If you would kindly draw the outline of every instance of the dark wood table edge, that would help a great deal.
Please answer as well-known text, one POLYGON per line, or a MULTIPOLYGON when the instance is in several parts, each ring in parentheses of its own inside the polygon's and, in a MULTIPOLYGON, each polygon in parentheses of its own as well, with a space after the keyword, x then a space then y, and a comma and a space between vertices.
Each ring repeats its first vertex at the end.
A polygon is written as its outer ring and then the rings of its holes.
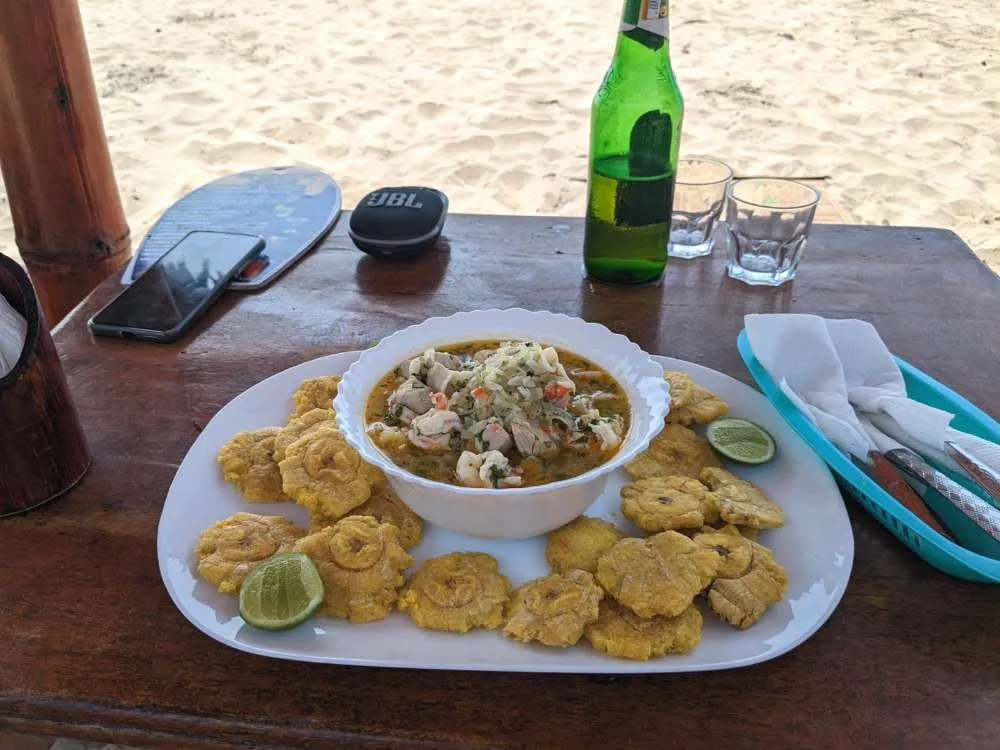
POLYGON ((144 713, 142 707, 51 699, 0 699, 0 732, 130 745, 145 748, 165 748, 169 750, 245 750, 250 747, 272 750, 298 750, 317 747, 380 750, 387 748, 406 750, 488 750, 495 745, 447 741, 437 738, 401 740, 395 737, 326 730, 311 727, 306 730, 286 726, 249 723, 240 719, 219 719, 167 712, 144 713), (99 716, 101 724, 94 723, 99 716))
MULTIPOLYGON (((966 253, 972 257, 982 265, 989 268, 985 261, 977 255, 968 242, 955 231, 947 228, 903 225, 854 224, 832 224, 823 223, 814 225, 828 229, 837 230, 867 228, 918 233, 923 235, 932 234, 940 235, 948 242, 958 243, 966 253)), ((1000 276, 1000 273, 993 271, 995 275, 1000 276)))

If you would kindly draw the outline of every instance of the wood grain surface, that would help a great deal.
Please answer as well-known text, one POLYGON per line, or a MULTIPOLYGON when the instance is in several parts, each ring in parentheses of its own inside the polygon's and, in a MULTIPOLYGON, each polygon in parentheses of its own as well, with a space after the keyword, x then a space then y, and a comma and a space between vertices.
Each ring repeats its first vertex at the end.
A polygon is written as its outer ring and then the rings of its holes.
POLYGON ((130 238, 110 158, 77 0, 6 0, 0 4, 0 160, 18 248, 34 281, 48 321, 58 322, 104 278, 129 259, 130 238))
POLYGON ((55 337, 96 461, 78 488, 42 510, 0 521, 0 625, 7 647, 0 650, 0 731, 58 734, 168 748, 575 748, 890 748, 997 747, 1000 722, 1000 589, 947 578, 915 557, 853 502, 847 502, 858 546, 851 583, 833 617, 807 643, 774 661, 736 671, 662 676, 606 677, 421 671, 326 666, 266 659, 231 650, 199 633, 173 606, 159 578, 155 540, 160 508, 176 468, 207 419, 242 390, 281 369, 323 354, 369 346, 392 331, 430 316, 483 307, 517 305, 579 315, 628 335, 649 351, 699 362, 750 382, 734 345, 745 312, 801 311, 871 320, 894 351, 990 411, 1000 415, 998 378, 1000 283, 954 234, 940 230, 815 226, 798 281, 777 290, 749 288, 724 277, 722 257, 670 263, 662 285, 630 288, 593 284, 581 276, 581 220, 454 215, 437 250, 406 264, 375 261, 356 251, 345 236, 346 216, 324 244, 263 294, 228 294, 184 341, 171 346, 91 339, 84 322, 117 290, 117 280, 106 281, 55 337))

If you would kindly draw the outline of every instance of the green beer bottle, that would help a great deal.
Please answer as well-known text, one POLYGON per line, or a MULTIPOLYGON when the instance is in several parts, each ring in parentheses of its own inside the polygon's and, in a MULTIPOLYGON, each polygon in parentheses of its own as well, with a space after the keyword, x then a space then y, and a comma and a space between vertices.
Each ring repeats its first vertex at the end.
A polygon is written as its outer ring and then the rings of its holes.
POLYGON ((587 211, 585 224, 584 259, 588 276, 617 283, 644 283, 659 279, 666 265, 671 213, 684 103, 670 64, 668 39, 668 0, 625 0, 614 57, 592 104, 587 211))

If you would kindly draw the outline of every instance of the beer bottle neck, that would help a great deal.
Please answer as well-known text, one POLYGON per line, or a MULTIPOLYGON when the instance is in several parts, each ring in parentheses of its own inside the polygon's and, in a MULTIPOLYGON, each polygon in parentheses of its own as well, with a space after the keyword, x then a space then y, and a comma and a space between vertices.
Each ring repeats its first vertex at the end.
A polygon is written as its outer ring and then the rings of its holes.
POLYGON ((651 50, 667 50, 668 28, 668 15, 669 5, 668 0, 625 0, 619 30, 618 51, 621 52, 626 39, 639 43, 651 50))

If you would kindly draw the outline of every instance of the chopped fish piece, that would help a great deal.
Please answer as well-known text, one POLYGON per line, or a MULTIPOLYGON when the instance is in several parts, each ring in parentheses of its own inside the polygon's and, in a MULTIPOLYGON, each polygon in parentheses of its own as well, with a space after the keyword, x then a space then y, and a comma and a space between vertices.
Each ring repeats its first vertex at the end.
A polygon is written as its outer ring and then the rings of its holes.
POLYGON ((444 451, 449 449, 453 436, 461 434, 462 422, 458 415, 451 410, 433 409, 412 419, 408 435, 409 441, 418 448, 430 451, 444 451))
POLYGON ((517 470, 512 467, 506 457, 500 451, 489 451, 479 454, 465 451, 460 455, 456 468, 456 473, 461 483, 466 486, 496 488, 515 486, 521 484, 521 477, 516 474, 517 470))

